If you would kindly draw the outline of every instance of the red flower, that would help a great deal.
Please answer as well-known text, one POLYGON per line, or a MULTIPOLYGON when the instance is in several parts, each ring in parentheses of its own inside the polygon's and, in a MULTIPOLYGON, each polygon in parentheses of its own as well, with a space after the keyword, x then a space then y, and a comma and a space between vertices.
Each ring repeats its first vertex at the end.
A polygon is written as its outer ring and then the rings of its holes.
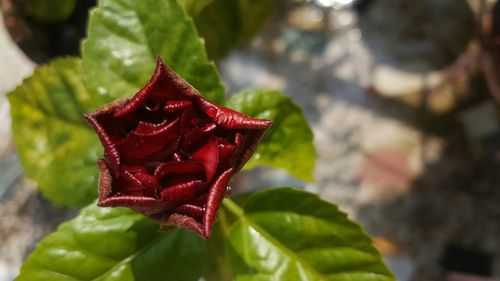
POLYGON ((155 73, 149 82, 131 99, 118 100, 84 117, 95 129, 104 147, 104 158, 97 161, 100 171, 98 205, 102 207, 128 207, 165 225, 174 225, 187 228, 206 238, 210 236, 212 225, 221 202, 228 191, 228 183, 232 175, 243 166, 255 150, 266 129, 271 125, 271 121, 252 118, 227 108, 222 107, 203 98, 200 93, 167 66, 158 58, 155 73))

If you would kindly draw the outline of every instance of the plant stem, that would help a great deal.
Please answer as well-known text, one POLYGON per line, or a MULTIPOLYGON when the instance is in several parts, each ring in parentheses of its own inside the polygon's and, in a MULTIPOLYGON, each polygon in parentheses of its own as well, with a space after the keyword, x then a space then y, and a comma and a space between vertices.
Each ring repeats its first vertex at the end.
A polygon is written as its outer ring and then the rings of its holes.
POLYGON ((224 199, 222 203, 225 208, 231 213, 235 216, 239 218, 243 216, 244 214, 244 213, 243 209, 230 199, 226 199, 228 198, 224 199))

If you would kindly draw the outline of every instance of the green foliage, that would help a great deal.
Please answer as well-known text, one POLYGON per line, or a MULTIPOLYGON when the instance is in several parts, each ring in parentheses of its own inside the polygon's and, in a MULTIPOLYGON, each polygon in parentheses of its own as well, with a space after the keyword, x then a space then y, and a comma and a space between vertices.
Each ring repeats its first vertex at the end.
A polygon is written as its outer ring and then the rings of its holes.
POLYGON ((241 27, 241 18, 239 14, 239 8, 238 1, 230 0, 216 0, 204 10, 194 19, 199 33, 205 40, 207 52, 210 57, 219 57, 227 54, 231 48, 236 44, 241 27))
MULTIPOLYGON (((218 220, 214 225, 210 239, 206 241, 206 259, 204 262, 203 278, 208 281, 232 281, 231 274, 228 264, 227 256, 224 249, 231 223, 228 219, 228 214, 222 207, 218 212, 218 220)), ((225 199, 226 202, 231 200, 225 199)))
POLYGON ((97 8, 92 11, 89 24, 88 37, 83 44, 83 55, 84 81, 87 88, 92 94, 103 96, 108 102, 120 98, 132 96, 143 86, 153 73, 156 57, 159 56, 182 77, 196 88, 210 100, 220 104, 224 104, 224 90, 215 67, 208 59, 205 51, 203 42, 199 38, 193 22, 186 14, 181 6, 174 0, 100 0, 97 8))
POLYGON ((274 0, 239 0, 240 12, 242 24, 242 30, 239 37, 239 42, 245 43, 249 41, 262 27, 265 21, 271 13, 274 4, 274 0))
MULTIPOLYGON (((170 36, 158 36, 152 24, 161 21, 152 16, 147 19, 149 29, 129 27, 138 22, 140 13, 154 13, 156 5, 145 5, 147 1, 137 2, 135 6, 131 6, 132 0, 111 1, 104 0, 92 14, 89 39, 85 42, 84 55, 84 74, 79 59, 63 59, 39 68, 33 77, 25 81, 23 85, 10 94, 15 139, 26 175, 37 181, 40 189, 48 199, 59 205, 78 207, 86 205, 96 197, 97 171, 95 161, 102 153, 98 139, 81 117, 85 113, 93 110, 116 98, 133 96, 135 88, 141 87, 152 73, 148 66, 155 56, 149 53, 152 49, 167 50, 162 54, 175 58, 174 68, 195 77, 187 80, 202 86, 202 89, 213 89, 208 96, 223 104, 222 86, 216 72, 206 57, 192 24, 174 0, 161 0, 167 10, 164 21, 177 22, 164 30, 165 34, 176 33, 170 36), (147 47, 132 42, 135 37, 148 38, 147 47), (177 50, 185 55, 186 61, 180 59, 171 50, 177 50), (86 91, 81 79, 82 74, 87 86, 96 91, 86 91), (128 16, 129 21, 121 20, 120 13, 128 16), (130 81, 136 81, 134 87, 130 81), (125 67, 128 63, 133 67, 125 67), (179 40, 183 35, 185 40, 179 40)), ((310 132, 298 108, 285 96, 272 100, 266 100, 262 103, 250 94, 246 94, 249 103, 258 102, 253 107, 249 104, 240 104, 243 111, 256 117, 273 119, 276 123, 264 140, 262 146, 248 166, 253 167, 260 164, 286 169, 299 178, 310 179, 314 158, 310 132), (286 136, 288 150, 282 150, 281 140, 276 142, 281 136, 286 136), (293 155, 302 157, 300 164, 290 160, 293 155), (287 134, 290 124, 297 136, 287 134), (268 109, 276 104, 280 104, 280 108, 268 109)))
POLYGON ((197 281, 201 275, 202 263, 204 253, 203 240, 194 234, 180 229, 165 231, 161 231, 158 225, 127 209, 121 208, 105 209, 93 205, 83 209, 80 215, 74 219, 61 225, 56 232, 52 233, 43 240, 21 268, 21 273, 15 281, 45 281, 108 280, 162 280, 197 281))
POLYGON ((267 132, 257 150, 245 167, 246 169, 250 169, 258 165, 265 165, 276 168, 284 168, 291 174, 300 179, 311 181, 316 157, 313 141, 313 134, 303 114, 302 109, 291 100, 291 98, 278 91, 264 90, 246 90, 233 96, 228 102, 228 106, 233 109, 253 117, 267 119, 273 121, 273 125, 267 132))
POLYGON ((175 230, 161 231, 158 225, 127 209, 121 208, 99 208, 93 205, 84 209, 78 217, 61 225, 57 231, 46 237, 29 257, 21 269, 21 274, 15 281, 110 280, 197 280, 201 278, 220 281, 231 280, 230 274, 237 280, 343 280, 390 281, 394 280, 383 264, 380 256, 373 247, 370 239, 359 226, 351 221, 333 205, 310 193, 290 188, 276 188, 255 193, 248 200, 243 210, 226 198, 225 209, 237 217, 233 224, 227 218, 228 212, 219 212, 220 219, 211 240, 206 241, 185 230, 175 230))
POLYGON ((346 215, 338 210, 336 206, 320 199, 317 195, 289 188, 276 188, 257 193, 250 198, 244 208, 244 214, 240 216, 231 229, 226 246, 231 269, 236 280, 328 280, 389 281, 394 279, 383 263, 381 257, 372 245, 370 239, 358 225, 349 220, 346 215))
POLYGON ((87 112, 95 103, 95 99, 87 93, 81 80, 81 63, 79 59, 74 58, 58 59, 47 66, 39 67, 31 77, 27 79, 16 89, 8 95, 11 106, 12 125, 14 138, 26 176, 38 182, 38 186, 45 196, 56 204, 74 207, 83 206, 92 201, 98 195, 96 190, 98 171, 95 163, 97 156, 103 153, 97 137, 83 119, 82 114, 87 112))
POLYGON ((235 45, 242 43, 247 43, 260 29, 273 8, 274 0, 214 0, 212 4, 207 7, 195 17, 195 22, 200 35, 205 39, 207 51, 210 57, 220 57, 226 55, 229 51, 235 45))
POLYGON ((187 13, 193 17, 197 16, 200 12, 213 2, 215 0, 178 0, 180 4, 184 7, 187 13))
POLYGON ((75 8, 76 4, 76 0, 23 0, 24 6, 28 14, 38 21, 46 23, 57 23, 62 22, 69 18, 73 12, 75 8))
MULTIPOLYGON (((369 237, 333 205, 309 193, 289 188, 279 188, 259 192, 250 196, 243 210, 226 198, 211 239, 206 241, 185 230, 166 230, 130 210, 121 208, 105 209, 92 205, 82 210, 78 217, 65 223, 41 242, 22 267, 17 281, 46 280, 64 281, 87 280, 198 280, 202 277, 207 281, 251 280, 343 280, 390 281, 394 280, 383 264, 369 237)), ((76 207, 89 203, 96 197, 98 172, 95 162, 103 153, 97 137, 81 116, 117 98, 130 97, 147 82, 153 71, 155 59, 159 55, 178 73, 209 99, 224 105, 224 89, 213 64, 208 60, 205 50, 192 21, 176 0, 101 0, 91 14, 88 39, 83 43, 83 63, 77 58, 59 59, 48 65, 39 67, 23 84, 9 94, 14 137, 26 175, 36 181, 44 195, 57 204, 76 207)), ((290 98, 277 91, 247 90, 232 97, 228 106, 251 116, 273 120, 273 124, 246 168, 261 165, 283 168, 299 179, 311 180, 315 159, 313 136, 302 111, 290 98)), ((256 31, 268 12, 272 0, 196 0, 178 0, 196 20, 212 54, 227 52, 229 45, 247 40, 256 31)))

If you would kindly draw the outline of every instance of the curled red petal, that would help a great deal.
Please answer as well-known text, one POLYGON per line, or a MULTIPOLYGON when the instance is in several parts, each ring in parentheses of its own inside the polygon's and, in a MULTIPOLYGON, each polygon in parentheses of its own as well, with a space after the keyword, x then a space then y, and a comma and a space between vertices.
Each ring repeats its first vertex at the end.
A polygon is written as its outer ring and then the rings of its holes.
POLYGON ((123 180, 126 186, 124 188, 128 195, 145 195, 156 198, 158 193, 161 188, 160 184, 157 177, 150 174, 146 168, 138 166, 130 166, 122 165, 121 180, 123 180))
POLYGON ((172 113, 179 112, 177 111, 184 110, 192 105, 192 101, 180 100, 175 100, 173 101, 167 101, 163 109, 167 112, 172 113))
POLYGON ((191 152, 193 148, 200 144, 201 143, 205 142, 214 132, 217 126, 213 123, 209 123, 200 128, 196 127, 194 128, 190 131, 185 134, 184 139, 182 142, 182 150, 186 152, 191 152))
POLYGON ((205 182, 198 180, 193 180, 193 181, 181 183, 165 188, 161 193, 161 200, 171 202, 175 205, 177 205, 194 200, 199 192, 206 186, 205 182))
POLYGON ((147 216, 163 212, 169 208, 168 204, 150 197, 142 196, 134 196, 128 195, 112 196, 112 189, 113 179, 109 171, 109 169, 106 163, 102 158, 97 161, 100 170, 99 185, 99 193, 98 206, 103 207, 129 207, 135 211, 147 216))
POLYGON ((98 205, 99 205, 111 196, 112 192, 112 188, 113 178, 111 175, 110 169, 109 169, 108 165, 104 159, 99 159, 98 158, 97 163, 99 170, 99 184, 98 182, 99 194, 98 205))
POLYGON ((158 166, 154 173, 155 176, 160 179, 172 174, 176 175, 181 174, 203 174, 204 170, 203 166, 199 163, 193 162, 171 162, 167 163, 164 163, 158 166))
POLYGON ((235 163, 235 172, 239 171, 250 158, 255 151, 263 136, 265 131, 254 130, 254 131, 247 132, 245 136, 241 135, 240 138, 237 134, 236 143, 241 143, 237 147, 241 148, 238 158, 237 163, 235 163))
POLYGON ((144 196, 145 190, 144 191, 145 188, 140 180, 135 177, 131 172, 123 168, 120 174, 120 178, 119 178, 122 183, 121 187, 122 191, 122 192, 126 192, 127 195, 129 195, 144 196))
POLYGON ((189 204, 185 204, 180 206, 175 209, 175 213, 188 216, 193 218, 198 221, 203 219, 204 212, 204 208, 199 206, 189 204))
POLYGON ((103 201, 98 203, 98 206, 103 207, 127 207, 133 209, 133 210, 146 216, 149 216, 157 214, 162 213, 171 209, 172 207, 169 203, 149 197, 145 196, 118 195, 116 196, 110 197, 103 201))
POLYGON ((212 137, 201 147, 196 151, 193 154, 190 160, 201 163, 205 170, 206 179, 207 183, 211 181, 217 170, 219 158, 218 148, 217 145, 217 141, 215 137, 212 137))
POLYGON ((204 112, 218 125, 225 129, 243 129, 247 130, 251 129, 256 130, 264 130, 268 128, 272 125, 272 121, 254 118, 245 115, 236 111, 226 108, 217 105, 207 100, 203 99, 198 99, 198 103, 204 112))
POLYGON ((226 193, 228 184, 233 172, 232 167, 221 174, 217 180, 213 184, 208 194, 206 205, 205 210, 206 208, 204 219, 204 230, 207 238, 209 237, 211 232, 211 228, 216 217, 217 212, 222 201, 226 193))
POLYGON ((190 230, 196 233, 202 237, 208 240, 208 236, 206 235, 202 224, 198 223, 196 220, 191 217, 185 215, 177 214, 173 214, 169 216, 160 216, 154 217, 154 219, 163 224, 167 225, 171 225, 185 228, 190 230))
POLYGON ((158 97, 169 98, 174 98, 180 94, 176 87, 170 83, 168 79, 165 79, 167 69, 159 57, 156 63, 155 71, 152 77, 144 87, 128 102, 120 108, 115 111, 114 114, 115 117, 123 117, 130 114, 138 109, 142 107, 146 104, 148 99, 154 99, 158 97))
POLYGON ((169 125, 167 120, 163 120, 162 122, 157 124, 148 122, 140 121, 137 127, 134 132, 139 135, 153 135, 160 131, 169 125))
POLYGON ((220 138, 220 139, 217 140, 218 149, 219 153, 219 157, 220 159, 224 159, 224 161, 228 161, 228 164, 231 164, 231 158, 233 158, 235 152, 236 146, 236 145, 230 143, 220 138))
POLYGON ((102 143, 104 148, 105 158, 111 167, 113 172, 113 173, 117 173, 119 169, 118 169, 120 162, 120 155, 114 143, 110 137, 100 125, 94 117, 90 116, 86 116, 87 121, 94 127, 102 143))
POLYGON ((178 142, 180 137, 179 132, 180 128, 179 119, 177 119, 170 123, 166 123, 155 131, 146 133, 134 132, 128 135, 126 139, 118 147, 122 157, 127 160, 136 162, 139 161, 143 161, 157 158, 174 152, 177 148, 178 142), (165 149, 165 151, 161 151, 165 149))

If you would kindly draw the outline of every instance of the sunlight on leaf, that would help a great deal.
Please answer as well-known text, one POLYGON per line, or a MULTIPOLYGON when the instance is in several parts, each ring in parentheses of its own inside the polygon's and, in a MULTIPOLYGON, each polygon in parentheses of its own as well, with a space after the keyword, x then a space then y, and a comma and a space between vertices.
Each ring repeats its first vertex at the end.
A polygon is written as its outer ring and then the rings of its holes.
POLYGON ((61 225, 58 230, 43 239, 21 268, 21 274, 14 280, 19 281, 25 281, 108 280, 146 280, 150 281, 163 280, 196 281, 201 277, 202 259, 204 253, 203 240, 193 233, 180 229, 161 231, 160 226, 127 209, 121 208, 99 208, 93 204, 82 210, 80 215, 74 219, 61 225))
POLYGON ((317 195, 291 188, 274 188, 256 193, 249 199, 244 208, 244 213, 232 227, 226 247, 234 280, 322 280, 391 281, 395 280, 383 263, 380 255, 372 245, 371 239, 363 231, 360 226, 348 219, 346 215, 338 210, 336 206, 320 199, 317 195))
POLYGON ((36 181, 43 194, 55 204, 73 207, 83 206, 94 200, 97 195, 97 182, 98 172, 95 160, 101 152, 100 144, 97 137, 91 130, 82 117, 96 101, 86 91, 81 80, 81 64, 80 59, 72 58, 59 59, 48 65, 37 68, 34 74, 8 95, 11 106, 12 125, 14 138, 26 176, 36 181))
POLYGON ((313 141, 313 134, 303 114, 302 109, 291 100, 291 98, 278 91, 266 90, 246 90, 232 96, 228 102, 228 106, 233 109, 253 117, 272 120, 273 124, 264 137, 254 155, 244 168, 249 169, 259 165, 264 165, 276 168, 281 168, 286 170, 292 175, 300 179, 308 181, 313 181, 312 173, 314 168, 316 156, 313 141))
POLYGON ((193 23, 176 0, 100 0, 96 9, 91 12, 87 39, 82 44, 83 54, 84 80, 87 89, 93 94, 103 96, 108 102, 125 97, 131 97, 146 83, 153 72, 157 56, 161 56, 169 66, 210 100, 220 104, 224 104, 224 89, 221 83, 215 65, 208 60, 202 40, 200 39, 193 23))

